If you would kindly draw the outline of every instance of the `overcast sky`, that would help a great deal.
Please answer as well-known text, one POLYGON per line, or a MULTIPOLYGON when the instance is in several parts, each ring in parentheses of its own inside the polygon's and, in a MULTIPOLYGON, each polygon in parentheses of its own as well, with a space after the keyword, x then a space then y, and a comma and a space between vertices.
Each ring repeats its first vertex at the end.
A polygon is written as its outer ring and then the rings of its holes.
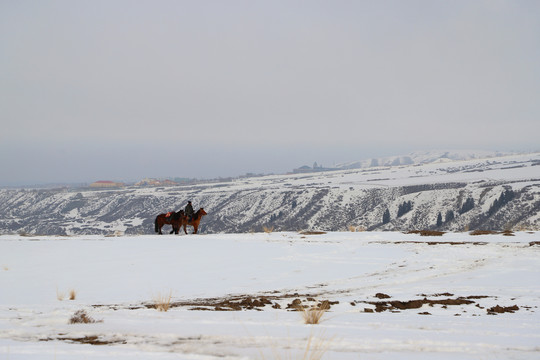
POLYGON ((378 156, 399 155, 415 150, 444 149, 466 149, 540 151, 540 1, 499 0, 351 1, 266 1, 94 0, 90 1, 0 0, 0 185, 58 182, 91 182, 97 180, 136 180, 145 177, 218 177, 254 173, 284 172, 316 161, 324 166, 378 156))

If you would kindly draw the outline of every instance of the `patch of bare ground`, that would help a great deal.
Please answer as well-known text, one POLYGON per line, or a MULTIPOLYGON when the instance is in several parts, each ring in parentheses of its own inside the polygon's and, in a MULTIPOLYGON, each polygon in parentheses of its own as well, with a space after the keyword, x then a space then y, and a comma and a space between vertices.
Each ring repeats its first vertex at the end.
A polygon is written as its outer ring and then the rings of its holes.
POLYGON ((313 298, 306 298, 304 301, 299 298, 295 298, 290 304, 287 304, 286 309, 294 311, 302 311, 307 309, 311 309, 320 310, 326 311, 330 309, 332 305, 339 304, 339 301, 332 301, 326 300, 318 301, 313 298), (313 305, 309 305, 311 304, 316 303, 313 305))
POLYGON ((537 245, 535 246, 540 246, 540 241, 531 241, 533 242, 529 242, 529 246, 533 246, 537 245))
POLYGON ((65 341, 69 342, 85 344, 94 345, 108 345, 123 344, 127 344, 127 340, 114 339, 116 340, 105 339, 101 339, 99 336, 95 335, 80 337, 74 338, 76 337, 65 337, 65 334, 59 334, 59 337, 49 337, 44 339, 40 339, 40 341, 65 341))
MULTIPOLYGON (((271 308, 280 310, 306 312, 329 311, 333 305, 339 304, 339 301, 333 301, 326 299, 321 299, 321 294, 314 295, 309 294, 269 292, 263 295, 234 295, 218 298, 208 298, 171 302, 170 308, 184 307, 191 311, 245 311, 249 310, 260 311, 271 308)), ((430 307, 439 306, 444 310, 454 306, 475 306, 480 309, 486 309, 477 300, 495 297, 484 295, 456 296, 452 293, 446 292, 427 294, 422 293, 417 295, 421 299, 405 300, 393 300, 390 295, 381 292, 374 295, 377 300, 359 301, 353 301, 349 303, 352 307, 361 304, 371 305, 375 308, 364 308, 363 313, 386 312, 398 312, 409 310, 419 309, 426 305, 430 307)), ((516 312, 519 308, 515 305, 511 307, 503 307, 497 306, 486 310, 491 315, 504 312, 516 312)), ((154 308, 155 304, 144 304, 139 306, 130 306, 110 305, 109 308, 114 310, 123 309, 129 309, 154 308)), ((419 315, 431 315, 431 313, 424 311, 419 315)), ((522 306, 527 310, 532 311, 530 307, 522 306)), ((95 305, 99 307, 106 305, 95 305)), ((464 313, 468 311, 461 309, 464 313)))
POLYGON ((260 310, 267 305, 276 306, 276 303, 273 303, 273 299, 265 296, 255 297, 249 296, 235 296, 228 298, 218 298, 202 299, 186 302, 176 302, 171 304, 171 307, 176 307, 183 306, 192 307, 188 310, 201 310, 224 311, 258 310, 260 310))
MULTIPOLYGON (((181 307, 186 307, 190 310, 197 311, 234 311, 251 310, 260 311, 268 306, 275 309, 282 309, 280 302, 295 298, 291 303, 286 305, 286 309, 298 310, 308 306, 303 303, 311 306, 318 301, 314 299, 314 295, 307 294, 301 295, 295 293, 293 294, 265 295, 237 295, 220 298, 207 298, 175 302, 171 302, 170 308, 181 307)), ((326 300, 329 306, 338 303, 326 300)), ((145 307, 153 307, 150 304, 145 307)))
POLYGON ((299 234, 304 235, 322 235, 327 233, 323 231, 322 231, 300 231, 299 234))
MULTIPOLYGON (((485 298, 489 296, 481 295, 475 295, 463 297, 440 299, 430 299, 427 297, 449 297, 454 296, 453 294, 446 292, 444 293, 434 294, 430 295, 422 294, 418 295, 423 297, 423 299, 417 299, 404 301, 396 300, 370 301, 364 301, 363 303, 375 306, 375 309, 365 308, 363 312, 384 312, 382 311, 399 312, 405 310, 418 309, 425 305, 431 306, 440 305, 445 309, 451 306, 467 305, 476 304, 478 308, 482 308, 473 300, 485 298)), ((387 299, 392 297, 386 294, 378 293, 374 296, 380 299, 387 299)), ((419 314, 426 315, 432 315, 426 312, 419 314)))
POLYGON ((480 241, 472 242, 467 242, 445 241, 396 241, 395 244, 418 244, 439 245, 484 245, 489 244, 486 242, 478 242, 480 241))
POLYGON ((474 230, 469 233, 469 235, 475 236, 484 235, 492 235, 501 234, 505 236, 515 236, 513 231, 509 230, 500 231, 488 230, 474 230))
MULTIPOLYGON (((397 241, 396 244, 409 243, 426 243, 429 245, 482 245, 486 245, 488 242, 472 242, 458 241, 460 242, 452 241, 397 241)), ((406 234, 418 234, 421 236, 442 236, 446 233, 442 231, 426 230, 411 230, 403 233, 406 234)), ((472 232, 471 231, 470 235, 475 235, 494 234, 499 232, 487 231, 482 231, 476 230, 472 232)), ((513 232, 502 232, 502 234, 509 236, 513 236, 513 232)))
POLYGON ((405 233, 408 234, 418 234, 421 236, 441 236, 445 234, 446 233, 442 231, 426 230, 411 230, 405 233))
POLYGON ((464 299, 454 299, 434 300, 430 300, 424 297, 424 299, 404 301, 397 301, 399 300, 389 301, 370 302, 368 303, 375 306, 375 312, 390 311, 401 310, 416 309, 420 308, 426 304, 430 306, 439 305, 447 306, 452 305, 466 305, 473 304, 475 301, 464 299))
POLYGON ((97 336, 93 335, 95 336, 87 336, 79 338, 62 338, 61 340, 73 342, 78 343, 94 345, 107 345, 120 344, 124 344, 128 343, 124 340, 111 340, 101 339, 97 336))
POLYGON ((519 310, 519 307, 516 305, 506 307, 502 307, 502 306, 497 305, 493 307, 488 309, 487 310, 487 314, 490 315, 494 315, 502 313, 506 313, 506 312, 510 313, 514 313, 514 312, 519 310))
MULTIPOLYGON (((446 292, 444 293, 438 293, 429 295, 425 294, 419 294, 416 296, 425 297, 437 297, 444 296, 449 297, 454 296, 454 294, 446 292)), ((488 296, 483 296, 486 297, 488 296)))

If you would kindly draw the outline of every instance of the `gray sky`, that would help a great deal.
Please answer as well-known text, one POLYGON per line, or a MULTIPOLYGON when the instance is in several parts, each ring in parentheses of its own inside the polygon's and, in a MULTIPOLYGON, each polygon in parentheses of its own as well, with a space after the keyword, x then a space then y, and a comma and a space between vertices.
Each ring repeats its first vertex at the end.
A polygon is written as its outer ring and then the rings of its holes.
POLYGON ((323 165, 430 149, 540 150, 540 1, 469 0, 381 1, 254 1, 142 1, 94 0, 90 1, 0 0, 0 185, 54 182, 91 182, 98 179, 125 180, 164 176, 195 177, 235 176, 248 172, 284 172, 315 161, 323 165))

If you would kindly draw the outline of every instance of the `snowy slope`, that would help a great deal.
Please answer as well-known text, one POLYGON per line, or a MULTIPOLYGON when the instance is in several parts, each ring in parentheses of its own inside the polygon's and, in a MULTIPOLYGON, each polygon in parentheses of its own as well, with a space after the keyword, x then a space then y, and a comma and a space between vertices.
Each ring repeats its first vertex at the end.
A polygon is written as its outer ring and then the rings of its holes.
POLYGON ((496 235, 472 236, 466 233, 448 233, 438 238, 392 232, 348 232, 313 235, 285 232, 273 233, 193 235, 180 237, 151 235, 114 237, 96 236, 59 237, 0 235, 0 359, 41 359, 251 359, 318 358, 311 354, 321 345, 324 359, 537 359, 540 354, 540 233, 522 232, 510 236, 496 235), (287 307, 298 302, 303 307, 315 306, 326 300, 332 305, 317 325, 306 325, 300 312, 287 307), (160 312, 155 309, 155 297, 171 293, 170 311, 160 312), (97 322, 69 324, 70 319, 80 310, 97 322), (74 301, 67 298, 70 290, 77 292, 74 301))
POLYGON ((0 190, 0 233, 9 234, 21 232, 32 234, 57 235, 84 234, 153 234, 154 228, 153 221, 158 214, 183 208, 188 200, 192 200, 195 206, 204 207, 208 214, 203 220, 200 230, 205 233, 231 233, 259 231, 265 226, 282 231, 293 231, 315 229, 330 231, 345 231, 351 226, 373 230, 435 229, 449 231, 461 231, 469 229, 522 230, 540 228, 540 153, 503 156, 493 158, 460 160, 398 166, 387 166, 304 174, 278 175, 240 179, 230 182, 171 187, 151 188, 131 187, 119 190, 0 190), (512 189, 513 198, 494 212, 489 211, 503 193, 512 189), (411 202, 412 210, 401 216, 397 216, 401 204, 411 202), (439 212, 444 221, 448 212, 454 213, 454 219, 436 225, 439 212), (466 201, 474 201, 474 206, 466 212, 461 212, 466 201), (388 208, 391 222, 383 224, 383 215, 388 208))
POLYGON ((416 164, 416 165, 432 163, 441 163, 454 161, 458 161, 493 158, 506 156, 510 155, 499 152, 476 150, 432 150, 428 151, 416 151, 407 155, 373 158, 346 163, 338 164, 336 167, 340 169, 350 169, 367 168, 377 166, 388 166, 409 165, 416 164))

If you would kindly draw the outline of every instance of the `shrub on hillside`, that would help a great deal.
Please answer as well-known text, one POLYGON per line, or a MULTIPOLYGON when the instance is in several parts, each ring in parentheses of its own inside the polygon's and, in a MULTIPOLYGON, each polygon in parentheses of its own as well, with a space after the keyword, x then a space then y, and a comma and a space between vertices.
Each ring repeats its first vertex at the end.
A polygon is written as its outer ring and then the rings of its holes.
POLYGON ((463 214, 473 209, 474 207, 474 199, 469 197, 462 206, 462 207, 459 213, 462 214, 463 214))
POLYGON ((488 215, 492 215, 498 211, 501 208, 513 199, 514 199, 515 195, 514 191, 510 189, 506 189, 503 193, 502 192, 499 198, 495 200, 488 211, 488 215))
POLYGON ((400 217, 412 210, 413 203, 410 201, 407 202, 402 203, 404 204, 399 205, 397 216, 398 217, 400 217))
POLYGON ((390 222, 390 213, 388 208, 387 208, 384 213, 383 215, 382 222, 384 224, 386 224, 390 222))

